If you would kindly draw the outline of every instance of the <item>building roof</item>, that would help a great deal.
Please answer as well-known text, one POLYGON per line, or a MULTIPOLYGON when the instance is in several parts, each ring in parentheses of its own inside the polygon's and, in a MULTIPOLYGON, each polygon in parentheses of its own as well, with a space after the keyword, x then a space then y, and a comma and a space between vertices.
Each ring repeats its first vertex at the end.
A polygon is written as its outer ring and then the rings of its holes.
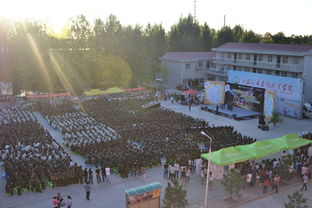
POLYGON ((305 53, 311 50, 312 50, 312 44, 310 45, 304 45, 284 44, 276 44, 256 43, 235 43, 229 42, 219 47, 214 49, 216 51, 227 50, 240 51, 244 50, 245 51, 261 51, 280 52, 288 52, 293 53, 291 52, 298 53, 305 53))
POLYGON ((145 185, 133 188, 128 189, 126 190, 125 191, 128 196, 133 196, 147 192, 153 191, 153 190, 162 188, 162 186, 159 182, 155 182, 153 183, 152 183, 145 185))
POLYGON ((205 51, 201 52, 168 52, 163 55, 160 59, 165 60, 174 60, 178 61, 189 60, 187 61, 192 60, 209 59, 214 59, 212 58, 216 56, 216 53, 214 52, 210 52, 205 51))

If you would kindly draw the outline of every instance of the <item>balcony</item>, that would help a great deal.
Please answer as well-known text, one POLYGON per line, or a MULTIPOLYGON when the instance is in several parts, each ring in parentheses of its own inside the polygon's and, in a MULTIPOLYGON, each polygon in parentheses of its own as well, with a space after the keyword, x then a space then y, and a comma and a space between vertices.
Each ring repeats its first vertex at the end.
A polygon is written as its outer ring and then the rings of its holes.
POLYGON ((223 76, 227 76, 227 72, 224 70, 212 68, 208 68, 210 69, 196 69, 196 70, 207 73, 211 75, 223 76))
POLYGON ((283 71, 292 72, 296 72, 298 73, 303 72, 304 69, 303 64, 299 64, 281 63, 272 62, 260 61, 254 62, 254 60, 238 59, 237 59, 235 63, 234 59, 226 58, 214 58, 214 63, 217 64, 233 65, 237 66, 248 67, 254 68, 254 67, 266 69, 283 71))

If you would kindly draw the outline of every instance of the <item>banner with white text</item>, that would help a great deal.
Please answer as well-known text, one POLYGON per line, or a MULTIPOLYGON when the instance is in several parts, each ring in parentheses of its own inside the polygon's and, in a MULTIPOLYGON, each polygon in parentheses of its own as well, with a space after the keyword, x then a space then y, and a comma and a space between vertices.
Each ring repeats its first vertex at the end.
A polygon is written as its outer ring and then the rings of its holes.
POLYGON ((297 118, 301 118, 302 106, 303 79, 296 78, 277 76, 247 72, 228 70, 228 82, 234 83, 256 87, 261 88, 275 92, 275 106, 274 110, 279 113, 285 116, 293 117, 297 118))

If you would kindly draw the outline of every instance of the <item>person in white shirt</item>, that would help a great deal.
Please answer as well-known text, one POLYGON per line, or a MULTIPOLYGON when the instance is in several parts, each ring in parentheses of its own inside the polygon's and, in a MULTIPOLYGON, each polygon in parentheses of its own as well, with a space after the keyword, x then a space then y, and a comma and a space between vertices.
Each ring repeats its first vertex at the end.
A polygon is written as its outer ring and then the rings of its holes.
POLYGON ((246 176, 246 188, 252 187, 251 186, 252 174, 250 173, 249 172, 246 176))
POLYGON ((106 176, 106 181, 109 182, 110 182, 110 168, 108 167, 105 168, 106 176))

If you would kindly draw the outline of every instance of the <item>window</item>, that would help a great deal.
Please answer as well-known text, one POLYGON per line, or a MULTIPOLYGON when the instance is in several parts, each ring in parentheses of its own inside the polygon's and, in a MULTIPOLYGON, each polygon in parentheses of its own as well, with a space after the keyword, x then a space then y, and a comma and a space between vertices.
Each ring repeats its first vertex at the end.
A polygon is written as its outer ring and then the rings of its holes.
POLYGON ((282 59, 282 63, 288 63, 288 57, 287 56, 283 56, 282 59))
POLYGON ((267 70, 266 73, 266 74, 271 75, 271 71, 267 70))
POLYGON ((298 78, 298 73, 292 73, 292 77, 294 78, 298 78))
POLYGON ((214 63, 212 63, 211 66, 212 68, 216 68, 216 64, 214 63))
POLYGON ((208 61, 207 60, 206 67, 207 68, 209 69, 210 67, 210 62, 208 61))
POLYGON ((238 55, 238 59, 242 59, 242 54, 240 52, 238 55))
POLYGON ((253 68, 253 72, 256 73, 257 69, 256 71, 256 68, 253 68))
POLYGON ((185 68, 188 69, 190 68, 190 64, 188 62, 186 65, 185 63, 185 68))
POLYGON ((199 62, 199 67, 202 67, 203 65, 202 61, 199 62))
POLYGON ((259 55, 258 57, 258 61, 263 61, 263 55, 259 55))
POLYGON ((297 57, 293 57, 293 64, 299 64, 299 58, 297 57))
POLYGON ((199 81, 200 83, 204 83, 204 78, 200 78, 199 81))
POLYGON ((249 69, 247 68, 246 67, 245 72, 249 72, 249 69))
POLYGON ((280 71, 276 71, 276 76, 280 76, 280 71))
POLYGON ((283 72, 282 71, 281 76, 286 77, 287 76, 287 72, 283 72))
POLYGON ((246 56, 246 60, 250 60, 250 54, 247 54, 246 56))
POLYGON ((183 79, 183 84, 187 84, 188 82, 188 80, 187 79, 183 79))
POLYGON ((227 53, 227 58, 231 58, 231 53, 227 53))
POLYGON ((262 69, 258 69, 257 73, 258 72, 260 74, 262 74, 262 69))
POLYGON ((268 58, 268 62, 272 62, 273 60, 273 56, 269 55, 268 58))

